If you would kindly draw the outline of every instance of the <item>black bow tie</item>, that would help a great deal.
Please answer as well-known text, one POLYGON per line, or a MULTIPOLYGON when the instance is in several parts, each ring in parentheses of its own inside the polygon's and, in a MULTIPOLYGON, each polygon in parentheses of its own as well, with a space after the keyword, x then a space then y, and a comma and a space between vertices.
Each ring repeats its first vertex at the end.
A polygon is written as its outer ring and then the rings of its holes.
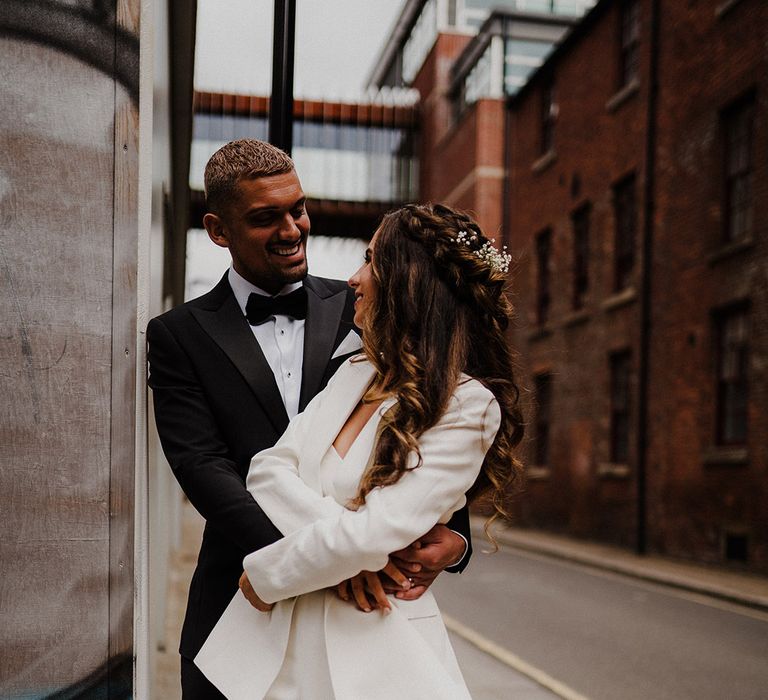
POLYGON ((305 319, 307 314, 307 292, 303 286, 288 294, 272 297, 250 293, 246 307, 246 316, 250 325, 259 325, 274 315, 282 315, 289 316, 295 319, 305 319))

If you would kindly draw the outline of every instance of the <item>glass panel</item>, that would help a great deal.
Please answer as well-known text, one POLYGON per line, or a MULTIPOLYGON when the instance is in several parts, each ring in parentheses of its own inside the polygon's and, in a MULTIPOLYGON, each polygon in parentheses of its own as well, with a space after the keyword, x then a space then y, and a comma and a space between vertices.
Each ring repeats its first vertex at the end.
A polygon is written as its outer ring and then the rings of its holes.
POLYGON ((537 321, 539 325, 545 324, 548 318, 550 302, 550 277, 549 272, 551 235, 549 230, 545 230, 538 235, 536 242, 537 264, 537 321))
MULTIPOLYGON (((353 201, 395 201, 414 198, 416 185, 414 143, 405 129, 376 126, 295 121, 293 125, 294 159, 302 176, 302 183, 308 196, 353 201)), ((208 158, 227 141, 239 138, 254 138, 266 140, 268 128, 267 119, 217 114, 196 114, 194 120, 194 136, 191 149, 190 186, 198 190, 203 189, 203 170, 208 158)))
POLYGON ((549 461, 549 431, 551 408, 551 375, 544 374, 534 377, 536 408, 536 418, 534 440, 534 465, 547 465, 549 461))
POLYGON ((588 205, 578 210, 573 216, 573 232, 574 236, 573 247, 574 262, 573 281, 573 292, 572 305, 575 310, 583 307, 585 296, 589 287, 589 222, 590 210, 588 205))
POLYGON ((508 94, 513 94, 526 82, 528 78, 544 61, 546 57, 553 49, 553 44, 548 42, 522 40, 518 39, 506 39, 505 44, 505 84, 508 94))
POLYGON ((467 105, 473 103, 478 99, 491 95, 491 47, 489 46, 478 61, 465 80, 465 93, 464 98, 467 105))
POLYGON ((411 33, 410 37, 403 48, 403 79, 406 84, 410 83, 419 71, 437 36, 437 23, 436 0, 429 0, 425 6, 411 33))
POLYGON ((550 42, 546 42, 516 39, 507 39, 505 49, 507 63, 514 63, 523 58, 530 57, 541 60, 552 50, 553 46, 550 42))
POLYGON ((719 419, 718 434, 719 442, 723 444, 742 444, 746 441, 748 421, 748 381, 749 359, 749 338, 748 315, 746 311, 735 311, 721 319, 719 331, 720 353, 718 373, 719 399, 718 413, 719 419))
POLYGON ((725 148, 725 200, 726 240, 737 240, 750 235, 752 224, 752 184, 753 162, 752 149, 754 114, 754 99, 750 98, 741 102, 724 114, 725 148))
POLYGON ((629 352, 622 352, 610 357, 611 385, 611 461, 615 463, 627 463, 629 455, 629 439, 630 385, 631 356, 629 352))

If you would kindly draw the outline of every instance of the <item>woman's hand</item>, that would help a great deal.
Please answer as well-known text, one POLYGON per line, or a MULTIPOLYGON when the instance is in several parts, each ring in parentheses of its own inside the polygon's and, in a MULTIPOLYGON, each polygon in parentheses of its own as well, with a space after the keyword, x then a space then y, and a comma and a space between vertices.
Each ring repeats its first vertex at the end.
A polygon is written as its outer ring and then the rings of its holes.
POLYGON ((239 587, 243 594, 251 605, 258 610, 264 612, 269 612, 274 607, 274 603, 270 604, 261 600, 252 587, 246 573, 244 571, 239 580, 239 587))
POLYGON ((382 583, 381 574, 392 580, 398 590, 404 591, 410 588, 411 582, 390 560, 380 572, 363 571, 350 579, 343 581, 337 585, 337 594, 342 600, 354 602, 361 611, 369 612, 376 607, 386 615, 391 611, 391 605, 382 583))

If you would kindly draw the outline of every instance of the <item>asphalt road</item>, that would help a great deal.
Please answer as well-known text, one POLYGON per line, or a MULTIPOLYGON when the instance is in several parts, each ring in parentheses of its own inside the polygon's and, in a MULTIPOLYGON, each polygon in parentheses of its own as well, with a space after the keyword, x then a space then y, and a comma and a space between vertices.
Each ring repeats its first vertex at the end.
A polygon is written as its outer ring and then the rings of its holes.
MULTIPOLYGON (((597 700, 768 700, 768 614, 575 564, 506 548, 495 554, 475 554, 468 570, 463 575, 442 575, 432 586, 442 611, 492 644, 563 685, 574 696, 597 700)), ((497 676, 495 697, 513 700, 526 698, 512 687, 499 691, 504 676, 497 676)))

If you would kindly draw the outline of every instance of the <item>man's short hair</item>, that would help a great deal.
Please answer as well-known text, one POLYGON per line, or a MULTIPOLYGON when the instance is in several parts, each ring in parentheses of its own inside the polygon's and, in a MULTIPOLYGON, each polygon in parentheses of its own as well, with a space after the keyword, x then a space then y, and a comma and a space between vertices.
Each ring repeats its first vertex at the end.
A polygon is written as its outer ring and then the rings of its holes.
POLYGON ((220 216, 223 210, 233 199, 237 183, 242 179, 250 179, 286 173, 294 170, 294 164, 291 158, 282 150, 266 142, 253 139, 239 139, 226 144, 214 153, 206 164, 204 175, 205 194, 207 210, 220 216))

